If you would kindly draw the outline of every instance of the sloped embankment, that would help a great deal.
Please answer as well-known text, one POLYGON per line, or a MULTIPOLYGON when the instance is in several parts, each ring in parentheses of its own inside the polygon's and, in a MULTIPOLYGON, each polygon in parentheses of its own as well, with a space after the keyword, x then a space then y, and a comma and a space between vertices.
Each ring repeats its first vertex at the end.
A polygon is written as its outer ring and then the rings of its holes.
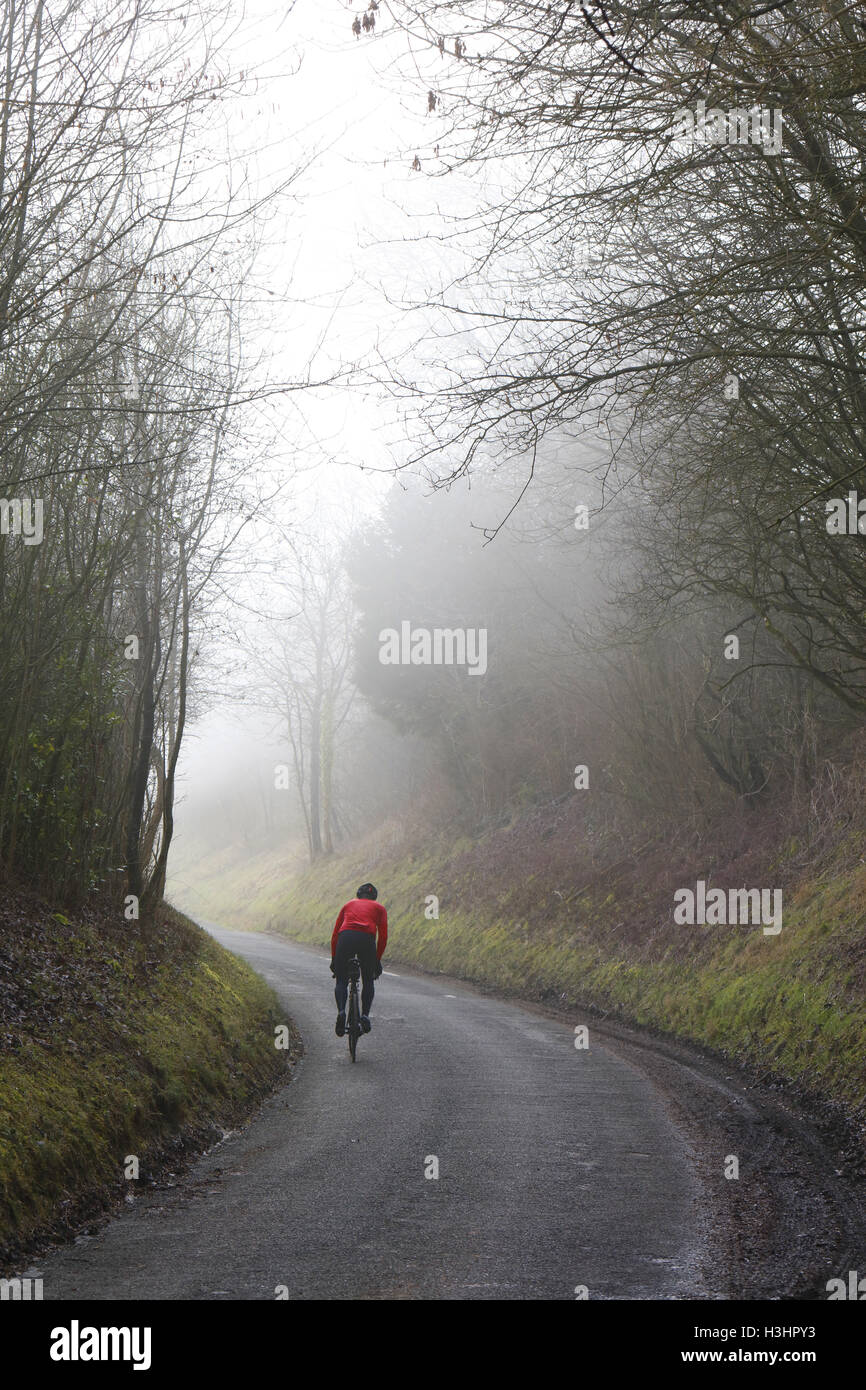
POLYGON ((805 1095, 838 1103, 862 1121, 866 1107, 866 863, 863 844, 849 833, 810 849, 747 816, 704 844, 648 842, 634 848, 602 842, 568 812, 528 817, 479 839, 413 853, 380 840, 344 856, 326 859, 304 874, 287 877, 284 856, 221 855, 220 863, 203 865, 202 883, 223 902, 220 919, 226 926, 267 929, 326 946, 337 909, 361 881, 373 878, 389 911, 391 930, 388 958, 552 1005, 588 1007, 701 1045, 759 1071, 762 1077, 794 1082, 805 1095), (695 887, 698 878, 713 886, 779 888, 783 894, 783 929, 766 935, 761 926, 677 925, 673 918, 675 888, 695 887), (430 895, 438 897, 438 919, 425 916, 430 895))
POLYGON ((125 1175, 129 1156, 139 1159, 139 1181, 217 1140, 225 1130, 245 1120, 256 1103, 286 1075, 288 1052, 275 1047, 275 1024, 287 1022, 270 988, 247 966, 183 916, 165 908, 150 932, 91 907, 73 921, 27 893, 6 889, 0 910, 0 1264, 10 1268, 39 1237, 63 1237, 135 1187, 125 1175))

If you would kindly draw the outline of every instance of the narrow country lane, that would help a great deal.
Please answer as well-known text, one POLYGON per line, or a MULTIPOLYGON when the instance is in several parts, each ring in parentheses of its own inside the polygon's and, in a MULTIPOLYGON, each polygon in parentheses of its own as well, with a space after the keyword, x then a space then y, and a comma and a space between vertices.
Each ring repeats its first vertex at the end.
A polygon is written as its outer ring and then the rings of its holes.
POLYGON ((268 1101, 253 1123, 199 1160, 177 1187, 143 1196, 101 1231, 42 1261, 46 1299, 274 1299, 283 1285, 289 1299, 574 1299, 579 1285, 594 1299, 677 1299, 707 1296, 698 1274, 702 1250, 701 1206, 687 1142, 667 1114, 660 1095, 644 1075, 590 1038, 589 1051, 575 1049, 571 1027, 449 982, 387 973, 378 984, 371 1035, 360 1040, 356 1066, 333 1030, 331 979, 323 953, 297 944, 210 927, 218 940, 247 959, 272 984, 302 1033, 306 1052, 290 1085, 268 1101), (439 1178, 425 1177, 436 1157, 439 1178))

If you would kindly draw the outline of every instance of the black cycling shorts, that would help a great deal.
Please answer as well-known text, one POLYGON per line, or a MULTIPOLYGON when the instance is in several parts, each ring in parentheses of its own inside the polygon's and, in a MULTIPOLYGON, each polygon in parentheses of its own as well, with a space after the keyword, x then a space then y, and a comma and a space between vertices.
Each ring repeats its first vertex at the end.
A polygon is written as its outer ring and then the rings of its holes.
POLYGON ((357 955, 361 966, 362 978, 365 984, 371 983, 375 975, 377 963, 376 934, 358 930, 344 929, 338 934, 334 960, 335 975, 337 979, 348 977, 348 962, 353 955, 357 955))

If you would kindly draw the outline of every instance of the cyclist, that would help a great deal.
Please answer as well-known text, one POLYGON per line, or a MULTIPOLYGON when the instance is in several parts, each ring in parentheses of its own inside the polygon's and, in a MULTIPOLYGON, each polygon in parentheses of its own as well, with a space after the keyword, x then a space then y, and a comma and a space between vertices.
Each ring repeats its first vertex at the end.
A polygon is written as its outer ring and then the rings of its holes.
POLYGON ((387 912, 377 901, 379 891, 370 883, 365 883, 358 888, 356 897, 341 908, 333 931, 331 945, 331 971, 336 980, 335 995, 338 1011, 335 1030, 338 1037, 344 1036, 348 990, 348 964, 353 955, 357 955, 362 973, 361 1011, 360 1025, 364 1033, 372 1031, 369 1013, 374 995, 374 979, 378 979, 382 972, 381 960, 386 946, 388 933, 387 912))

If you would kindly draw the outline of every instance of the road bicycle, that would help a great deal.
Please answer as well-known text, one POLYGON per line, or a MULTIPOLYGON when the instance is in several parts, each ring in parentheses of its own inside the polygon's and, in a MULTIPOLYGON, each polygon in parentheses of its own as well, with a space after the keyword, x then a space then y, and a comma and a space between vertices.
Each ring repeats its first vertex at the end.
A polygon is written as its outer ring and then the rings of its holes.
POLYGON ((347 1007, 346 1031, 351 1059, 354 1064, 356 1057, 356 1049, 357 1041, 362 1031, 360 1022, 359 983, 361 972, 360 962, 356 954, 348 961, 349 989, 347 1007))

